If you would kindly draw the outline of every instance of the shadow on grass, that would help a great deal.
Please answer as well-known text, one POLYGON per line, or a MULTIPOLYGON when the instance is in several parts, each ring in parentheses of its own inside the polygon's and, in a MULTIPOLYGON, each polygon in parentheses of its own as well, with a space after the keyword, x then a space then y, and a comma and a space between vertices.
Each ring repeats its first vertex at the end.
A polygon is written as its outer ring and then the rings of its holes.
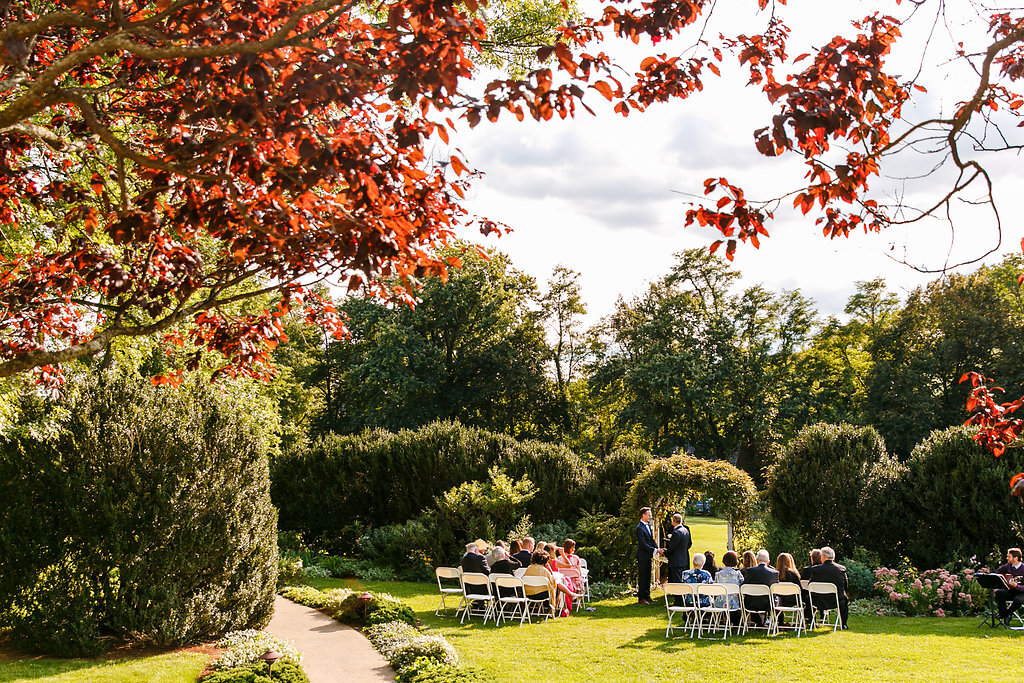
MULTIPOLYGON (((85 671, 90 669, 107 668, 112 665, 112 661, 100 660, 54 659, 37 656, 27 656, 26 658, 8 659, 0 659, 0 683, 35 679, 48 678, 64 674, 72 674, 85 671)), ((76 677, 75 680, 89 680, 84 677, 76 677)))

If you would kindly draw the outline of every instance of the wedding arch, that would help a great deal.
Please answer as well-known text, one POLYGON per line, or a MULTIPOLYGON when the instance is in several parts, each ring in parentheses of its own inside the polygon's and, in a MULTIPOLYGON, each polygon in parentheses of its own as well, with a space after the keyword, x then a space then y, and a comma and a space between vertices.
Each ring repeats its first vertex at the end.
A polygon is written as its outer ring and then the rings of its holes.
POLYGON ((687 502, 697 496, 702 495, 712 498, 717 509, 722 511, 728 523, 728 549, 734 549, 733 536, 750 523, 757 495, 753 481, 747 473, 722 460, 704 460, 686 455, 676 455, 666 458, 655 459, 634 480, 627 494, 623 509, 623 515, 634 519, 642 506, 651 506, 654 517, 656 541, 660 542, 661 532, 660 523, 671 510, 683 510, 687 502))

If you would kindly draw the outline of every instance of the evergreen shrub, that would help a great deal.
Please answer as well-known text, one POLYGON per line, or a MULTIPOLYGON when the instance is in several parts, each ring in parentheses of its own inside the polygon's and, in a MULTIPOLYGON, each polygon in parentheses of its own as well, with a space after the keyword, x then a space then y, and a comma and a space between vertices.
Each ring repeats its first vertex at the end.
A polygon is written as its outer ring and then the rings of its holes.
POLYGON ((589 574, 589 580, 591 583, 603 580, 605 576, 605 558, 600 548, 592 546, 585 546, 576 548, 576 554, 587 562, 589 574))
MULTIPOLYGON (((997 459, 974 440, 972 428, 959 426, 933 432, 913 450, 900 479, 898 500, 901 519, 905 526, 901 550, 915 566, 936 567, 964 561, 973 556, 983 561, 994 545, 1003 548, 1021 544, 1013 526, 1024 521, 1021 505, 1007 493, 1010 477, 1020 470, 1020 464, 1012 462, 1013 450, 997 459)), ((1002 562, 1001 554, 989 559, 998 564, 1002 562)))
POLYGON ((268 465, 269 433, 245 388, 212 386, 200 379, 188 380, 178 389, 158 387, 143 378, 93 376, 68 384, 60 400, 31 399, 23 406, 21 425, 0 437, 0 602, 10 607, 12 629, 30 644, 46 652, 63 656, 96 655, 112 642, 121 640, 176 645, 238 629, 263 627, 271 617, 277 569, 276 518, 269 496, 268 465))
POLYGON ((893 487, 903 468, 887 453, 883 440, 874 428, 819 423, 804 428, 782 448, 766 472, 766 498, 771 515, 779 525, 797 530, 805 547, 833 546, 841 556, 858 546, 891 553, 900 534, 898 509, 893 506, 893 487))
POLYGON ((299 665, 285 661, 279 661, 274 664, 271 670, 266 663, 261 662, 256 664, 218 671, 214 671, 200 679, 201 683, 309 683, 308 677, 299 665))

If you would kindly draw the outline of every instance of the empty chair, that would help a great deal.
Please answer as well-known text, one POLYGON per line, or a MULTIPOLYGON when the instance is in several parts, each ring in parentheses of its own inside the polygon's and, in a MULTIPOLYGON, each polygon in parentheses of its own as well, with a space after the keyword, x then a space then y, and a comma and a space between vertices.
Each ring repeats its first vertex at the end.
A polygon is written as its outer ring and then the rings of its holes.
POLYGON ((462 576, 464 609, 460 623, 464 623, 466 616, 482 615, 484 625, 491 615, 493 607, 493 596, 489 577, 481 573, 464 572, 462 576))
POLYGON ((436 567, 435 572, 439 592, 441 597, 439 604, 435 611, 435 615, 440 616, 440 611, 446 608, 445 600, 448 595, 456 595, 460 596, 460 600, 457 606, 455 615, 457 616, 463 604, 461 598, 463 592, 460 579, 461 572, 458 568, 448 567, 436 567), (456 581, 457 585, 450 584, 445 586, 444 581, 456 581))
POLYGON ((752 617, 759 614, 763 619, 763 625, 753 625, 753 628, 762 628, 770 631, 773 617, 773 602, 769 586, 753 584, 742 584, 740 588, 740 598, 742 613, 742 633, 745 635, 752 624, 752 617))
POLYGON ((729 591, 725 584, 696 584, 696 592, 698 639, 703 637, 705 617, 709 621, 708 631, 713 633, 721 628, 723 640, 731 633, 731 626, 729 615, 728 595, 729 591))
POLYGON ((691 625, 697 613, 697 603, 692 584, 678 583, 668 583, 663 586, 668 620, 665 638, 669 638, 673 630, 681 627, 673 624, 675 614, 684 615, 682 628, 686 631, 691 625), (682 606, 678 606, 671 604, 677 596, 681 598, 682 606))
POLYGON ((827 582, 813 582, 808 583, 808 591, 811 610, 811 619, 810 628, 814 629, 818 621, 817 615, 821 614, 821 619, 827 626, 830 622, 829 613, 834 610, 835 616, 833 627, 834 632, 840 628, 840 615, 838 607, 838 591, 835 584, 827 582))
POLYGON ((583 578, 584 590, 586 594, 586 600, 591 601, 590 587, 588 562, 585 558, 581 557, 579 559, 579 566, 582 577, 583 578))
POLYGON ((522 579, 506 575, 499 575, 492 580, 496 602, 496 624, 499 624, 510 616, 514 618, 518 611, 520 627, 524 620, 530 620, 527 600, 525 594, 525 586, 522 579), (511 605, 511 611, 508 616, 505 609, 511 605))
POLYGON ((773 622, 774 633, 776 636, 781 628, 795 629, 798 638, 806 628, 801 586, 791 583, 777 583, 770 587, 773 598, 775 614, 775 618, 773 622), (782 626, 783 617, 787 614, 792 614, 794 619, 792 626, 782 626))

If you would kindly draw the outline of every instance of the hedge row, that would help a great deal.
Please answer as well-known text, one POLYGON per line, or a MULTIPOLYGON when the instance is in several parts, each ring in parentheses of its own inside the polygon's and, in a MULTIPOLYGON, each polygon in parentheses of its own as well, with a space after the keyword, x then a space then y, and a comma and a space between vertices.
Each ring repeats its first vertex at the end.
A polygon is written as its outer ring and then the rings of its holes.
POLYGON ((818 424, 806 428, 782 450, 766 474, 766 498, 775 520, 795 530, 807 547, 829 544, 847 554, 860 547, 893 565, 906 558, 917 567, 939 567, 973 558, 998 562, 1006 547, 1019 544, 1019 528, 1024 519, 1020 505, 1008 495, 1008 481, 1021 465, 1013 462, 1014 450, 997 459, 975 442, 971 428, 957 427, 936 431, 917 446, 904 464, 887 454, 883 440, 872 427, 818 424))
POLYGON ((272 467, 272 498, 279 511, 279 528, 303 533, 311 539, 347 537, 347 546, 331 548, 348 552, 367 529, 408 522, 433 506, 442 494, 466 482, 488 480, 494 467, 515 481, 526 478, 537 492, 524 506, 533 523, 576 519, 584 509, 607 507, 608 512, 617 513, 630 481, 651 459, 648 453, 624 449, 603 460, 587 461, 564 446, 536 441, 519 442, 507 436, 450 422, 436 422, 414 431, 405 430, 395 433, 372 429, 357 435, 327 435, 312 445, 302 446, 277 458, 272 467))

